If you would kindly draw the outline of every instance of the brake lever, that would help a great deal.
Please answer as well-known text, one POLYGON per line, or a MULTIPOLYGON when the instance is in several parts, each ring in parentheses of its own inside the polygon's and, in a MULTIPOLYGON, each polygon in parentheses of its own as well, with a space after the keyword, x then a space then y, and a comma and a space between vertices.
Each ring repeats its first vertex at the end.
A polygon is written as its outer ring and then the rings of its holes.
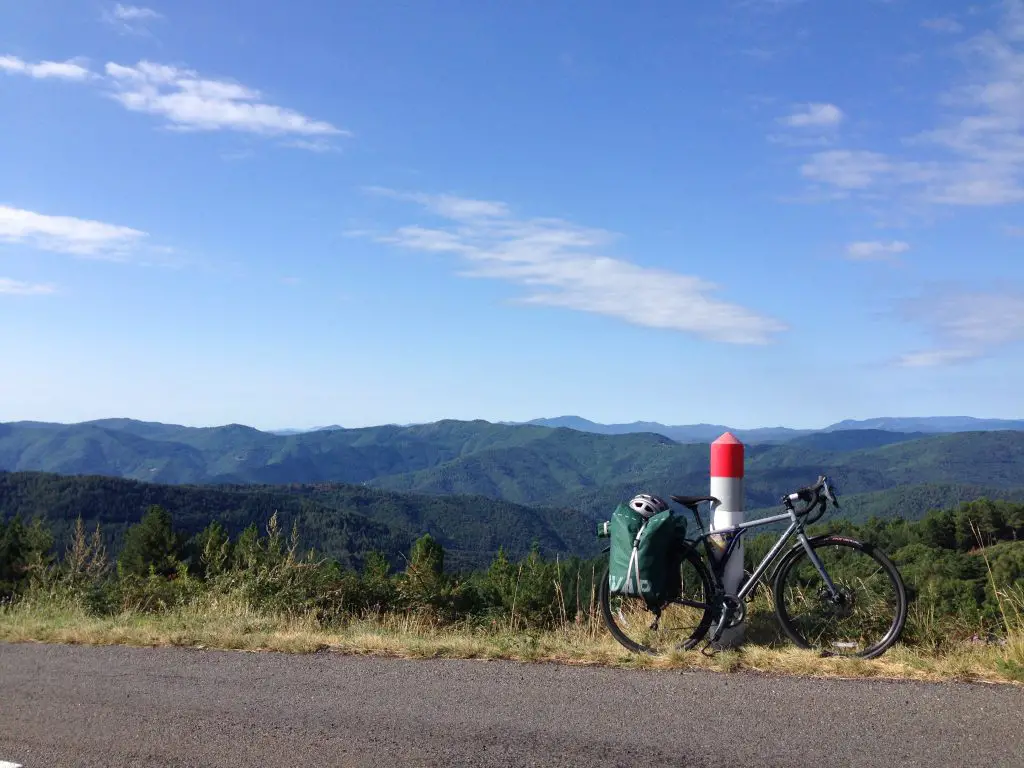
POLYGON ((824 477, 823 482, 826 498, 832 505, 838 509, 841 507, 835 494, 826 476, 824 477))

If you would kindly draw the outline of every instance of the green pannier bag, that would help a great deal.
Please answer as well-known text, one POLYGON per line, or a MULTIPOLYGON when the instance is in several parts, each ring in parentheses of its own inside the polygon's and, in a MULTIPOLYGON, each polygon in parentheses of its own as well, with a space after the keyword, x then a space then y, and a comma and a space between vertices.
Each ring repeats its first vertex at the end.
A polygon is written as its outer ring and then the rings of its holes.
POLYGON ((686 530, 686 521, 669 510, 656 514, 645 520, 642 516, 624 504, 619 504, 614 511, 611 521, 600 525, 597 535, 610 538, 609 571, 609 593, 642 597, 650 610, 660 614, 660 609, 669 602, 679 597, 681 592, 680 551, 686 530))

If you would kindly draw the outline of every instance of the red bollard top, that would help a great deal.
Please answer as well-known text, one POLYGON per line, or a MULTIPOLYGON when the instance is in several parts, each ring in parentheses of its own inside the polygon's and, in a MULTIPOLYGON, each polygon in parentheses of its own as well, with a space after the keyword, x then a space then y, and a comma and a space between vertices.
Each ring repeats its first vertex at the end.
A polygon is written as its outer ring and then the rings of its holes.
POLYGON ((744 477, 744 446, 731 432, 726 432, 711 444, 711 452, 710 473, 712 477, 740 478, 744 477))

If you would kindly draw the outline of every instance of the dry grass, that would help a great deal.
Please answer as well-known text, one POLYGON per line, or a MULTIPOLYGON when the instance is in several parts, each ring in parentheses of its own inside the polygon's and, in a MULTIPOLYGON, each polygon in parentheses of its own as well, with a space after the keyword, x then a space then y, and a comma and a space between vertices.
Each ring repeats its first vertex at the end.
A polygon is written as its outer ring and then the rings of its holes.
POLYGON ((651 669, 706 669, 724 672, 744 671, 815 677, 870 678, 934 681, 949 680, 1024 684, 1024 635, 1015 632, 1006 646, 966 644, 951 651, 935 652, 898 645, 876 660, 826 658, 762 636, 753 624, 746 645, 707 657, 696 650, 653 656, 631 654, 620 646, 596 622, 567 623, 563 629, 544 632, 514 632, 493 628, 439 626, 422 617, 395 614, 376 621, 354 621, 341 628, 324 628, 312 619, 257 614, 240 600, 221 598, 158 614, 128 614, 112 617, 92 617, 73 602, 24 602, 0 610, 0 641, 145 646, 165 646, 302 653, 323 651, 411 658, 493 659, 651 669))

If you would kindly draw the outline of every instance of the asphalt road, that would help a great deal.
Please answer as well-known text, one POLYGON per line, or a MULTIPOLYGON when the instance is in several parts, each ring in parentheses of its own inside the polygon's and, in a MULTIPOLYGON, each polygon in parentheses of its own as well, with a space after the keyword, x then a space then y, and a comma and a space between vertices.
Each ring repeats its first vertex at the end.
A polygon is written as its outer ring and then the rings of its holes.
POLYGON ((323 653, 312 655, 0 644, 0 759, 30 768, 141 766, 602 766, 1005 766, 1024 767, 1024 690, 1006 686, 797 679, 748 674, 617 670, 475 661, 398 661, 323 653))

